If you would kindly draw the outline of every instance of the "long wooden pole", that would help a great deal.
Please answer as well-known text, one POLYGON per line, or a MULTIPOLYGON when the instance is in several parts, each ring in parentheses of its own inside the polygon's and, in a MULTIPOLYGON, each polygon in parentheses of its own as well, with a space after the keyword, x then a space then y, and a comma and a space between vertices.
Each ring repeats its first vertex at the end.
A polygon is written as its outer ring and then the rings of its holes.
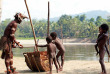
POLYGON ((49 36, 49 27, 50 23, 49 22, 50 13, 50 9, 49 5, 50 7, 49 2, 48 0, 48 23, 47 32, 47 36, 49 36))
MULTIPOLYGON (((25 3, 27 10, 30 21, 33 33, 34 37, 35 45, 35 47, 37 43, 35 33, 34 29, 31 18, 29 10, 27 4, 26 0, 24 0, 25 2, 25 3)), ((37 51, 39 51, 37 48, 36 46, 37 51)))
MULTIPOLYGON (((108 52, 109 50, 109 30, 108 32, 108 52)), ((108 63, 109 61, 109 54, 108 56, 108 63)))
MULTIPOLYGON (((31 25, 34 37, 35 45, 35 47, 37 43, 35 33, 34 29, 31 18, 29 10, 27 4, 26 0, 24 0, 25 2, 25 3, 28 13, 31 25)), ((40 71, 37 64, 36 65, 39 72, 40 72, 40 71)), ((37 51, 39 51, 37 47, 36 46, 37 51)))
POLYGON ((62 24, 61 27, 61 32, 62 44, 63 42, 63 35, 62 28, 62 24))
POLYGON ((2 8, 2 1, 4 0, 0 0, 0 22, 1 24, 1 20, 2 8))

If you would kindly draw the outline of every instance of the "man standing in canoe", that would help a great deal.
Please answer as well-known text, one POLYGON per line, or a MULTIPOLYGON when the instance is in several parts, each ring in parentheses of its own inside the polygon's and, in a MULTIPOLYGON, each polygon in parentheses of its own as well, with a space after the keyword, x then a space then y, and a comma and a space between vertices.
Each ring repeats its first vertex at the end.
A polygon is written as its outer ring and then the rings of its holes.
POLYGON ((4 34, 1 38, 0 41, 0 50, 1 48, 3 52, 2 53, 1 58, 4 59, 5 59, 5 63, 7 71, 7 74, 11 74, 15 73, 15 68, 13 66, 13 55, 12 48, 16 48, 15 44, 19 46, 17 47, 23 48, 23 47, 20 43, 16 41, 15 34, 17 27, 17 25, 21 23, 23 19, 27 18, 27 17, 20 13, 16 13, 14 17, 15 17, 15 19, 9 23, 5 29, 4 34))

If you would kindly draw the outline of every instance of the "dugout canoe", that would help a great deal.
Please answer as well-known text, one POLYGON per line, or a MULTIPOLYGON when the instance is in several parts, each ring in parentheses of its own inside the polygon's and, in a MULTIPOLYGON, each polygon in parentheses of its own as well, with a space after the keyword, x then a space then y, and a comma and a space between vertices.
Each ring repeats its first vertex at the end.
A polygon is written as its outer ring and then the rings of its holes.
POLYGON ((49 61, 47 55, 47 51, 36 51, 34 52, 27 52, 23 53, 24 57, 25 57, 25 61, 27 65, 29 68, 30 69, 33 71, 42 72, 49 71, 50 70, 49 65, 49 61))

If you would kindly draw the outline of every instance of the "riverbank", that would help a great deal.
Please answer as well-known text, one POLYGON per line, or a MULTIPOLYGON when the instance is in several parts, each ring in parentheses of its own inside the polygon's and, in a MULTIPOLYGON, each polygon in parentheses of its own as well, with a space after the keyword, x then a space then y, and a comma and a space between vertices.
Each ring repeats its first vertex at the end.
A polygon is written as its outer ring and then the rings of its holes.
MULTIPOLYGON (((79 39, 76 38, 72 39, 63 39, 63 44, 66 45, 95 45, 97 43, 91 43, 91 41, 90 40, 85 38, 86 39, 81 40, 83 39, 79 39)), ((28 48, 36 46, 35 45, 35 44, 34 40, 18 40, 17 41, 21 43, 19 44, 21 44, 25 47, 23 48, 28 48)), ((39 39, 38 44, 40 45, 44 44, 43 45, 47 44, 46 40, 44 39, 39 39)), ((36 39, 36 41, 37 41, 37 40, 36 39)))
MULTIPOLYGON (((54 64, 53 67, 53 74, 97 74, 101 72, 101 68, 99 63, 97 59, 97 61, 88 61, 84 60, 86 61, 76 60, 72 60, 68 61, 65 61, 64 68, 64 70, 62 72, 56 73, 56 70, 54 64)), ((14 57, 13 61, 14 59, 14 66, 18 69, 16 70, 20 73, 18 74, 36 74, 36 72, 32 72, 27 66, 25 62, 25 58, 23 57, 14 57)), ((0 74, 4 74, 5 72, 4 71, 6 70, 4 62, 4 60, 0 59, 0 74)), ((110 63, 105 63, 106 68, 107 70, 107 74, 110 74, 110 63)), ((38 73, 37 71, 37 74, 45 74, 48 72, 42 72, 38 73)))

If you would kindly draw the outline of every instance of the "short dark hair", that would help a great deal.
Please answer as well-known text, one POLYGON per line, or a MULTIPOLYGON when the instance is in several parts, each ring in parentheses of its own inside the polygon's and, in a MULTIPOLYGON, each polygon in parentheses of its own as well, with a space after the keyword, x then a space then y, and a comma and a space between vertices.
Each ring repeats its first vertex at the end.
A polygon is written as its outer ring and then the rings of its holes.
POLYGON ((52 37, 57 37, 57 36, 56 32, 53 32, 49 35, 52 37))
POLYGON ((109 29, 109 28, 107 24, 103 24, 99 27, 103 30, 105 30, 105 34, 109 29))
POLYGON ((50 36, 46 37, 46 41, 50 42, 48 43, 52 42, 52 38, 53 37, 50 36))

